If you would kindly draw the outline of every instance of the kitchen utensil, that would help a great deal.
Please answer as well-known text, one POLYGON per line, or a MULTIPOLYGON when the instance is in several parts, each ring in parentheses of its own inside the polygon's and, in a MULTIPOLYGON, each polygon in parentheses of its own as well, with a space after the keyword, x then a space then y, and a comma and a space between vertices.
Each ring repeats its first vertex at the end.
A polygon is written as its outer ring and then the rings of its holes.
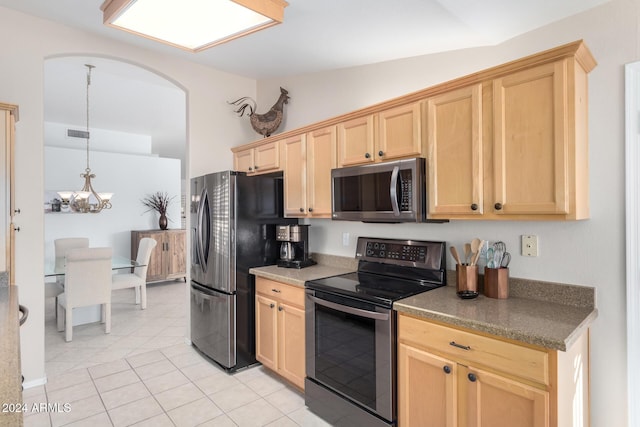
POLYGON ((453 257, 457 264, 461 265, 462 263, 460 259, 459 255, 455 246, 450 246, 450 251, 453 257))
POLYGON ((505 252, 502 258, 500 265, 501 268, 507 268, 511 260, 511 255, 509 252, 505 252))
POLYGON ((501 266, 503 257, 505 252, 506 252, 506 245, 503 241, 498 241, 493 244, 494 254, 494 268, 498 268, 501 266))
POLYGON ((465 243, 464 246, 464 256, 465 256, 464 260, 467 265, 470 263, 471 252, 471 244, 469 243, 465 243))
POLYGON ((476 265, 479 258, 481 252, 479 248, 483 247, 485 241, 484 240, 474 239, 472 242, 472 253, 474 254, 472 257, 471 265, 476 265), (476 249, 474 253, 474 245, 476 249))
POLYGON ((496 268, 495 255, 495 251, 493 246, 488 248, 486 257, 487 261, 487 264, 486 264, 488 268, 496 268))

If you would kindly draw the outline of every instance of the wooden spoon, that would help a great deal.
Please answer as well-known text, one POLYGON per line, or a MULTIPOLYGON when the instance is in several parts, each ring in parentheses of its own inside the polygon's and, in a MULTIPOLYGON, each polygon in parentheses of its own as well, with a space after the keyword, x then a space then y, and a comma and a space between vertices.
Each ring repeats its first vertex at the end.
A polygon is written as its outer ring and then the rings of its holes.
POLYGON ((481 240, 477 238, 474 238, 471 243, 471 250, 472 254, 471 261, 470 265, 475 265, 474 259, 475 261, 478 257, 476 256, 480 249, 481 245, 481 240))
POLYGON ((467 264, 468 265, 470 261, 471 252, 471 244, 469 243, 465 243, 464 246, 464 253, 465 259, 464 257, 465 264, 467 264))
POLYGON ((480 255, 480 247, 481 249, 484 245, 484 241, 482 240, 480 240, 477 251, 474 254, 471 265, 476 265, 480 255))
POLYGON ((453 257, 457 264, 462 264, 458 253, 456 248, 454 247, 456 246, 450 246, 450 251, 453 257))

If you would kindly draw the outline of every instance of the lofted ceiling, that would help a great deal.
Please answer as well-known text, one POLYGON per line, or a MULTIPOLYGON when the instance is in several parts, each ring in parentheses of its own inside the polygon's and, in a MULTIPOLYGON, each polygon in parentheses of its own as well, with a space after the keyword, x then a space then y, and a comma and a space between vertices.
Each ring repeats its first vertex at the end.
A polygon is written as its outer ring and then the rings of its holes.
MULTIPOLYGON (((256 79, 262 79, 317 72, 471 47, 493 45, 534 29, 604 3, 610 0, 362 0, 288 0, 284 23, 198 53, 188 52, 102 25, 101 0, 0 0, 0 6, 13 9, 126 43, 199 63, 227 72, 256 79)), ((122 131, 151 134, 154 141, 154 152, 162 156, 175 157, 171 147, 174 129, 164 129, 162 125, 166 121, 137 116, 138 112, 150 111, 149 105, 168 105, 157 97, 174 96, 172 87, 149 92, 150 87, 163 87, 150 73, 143 73, 131 66, 123 68, 106 62, 94 74, 104 73, 115 84, 125 84, 124 80, 140 81, 150 78, 146 85, 131 85, 133 91, 139 86, 144 93, 129 96, 127 106, 119 105, 124 110, 121 120, 103 125, 120 126, 122 131), (133 105, 129 100, 136 100, 144 105, 133 105)), ((83 99, 78 92, 77 76, 60 71, 61 75, 70 78, 58 78, 46 99, 45 118, 66 123, 83 122, 84 114, 79 121, 73 108, 63 108, 58 99, 83 99)), ((76 58, 64 66, 82 68, 82 58, 76 58)), ((78 90, 85 91, 82 79, 78 90)), ((104 126, 96 121, 95 126, 104 126)), ((115 111, 116 104, 109 109, 115 111)))

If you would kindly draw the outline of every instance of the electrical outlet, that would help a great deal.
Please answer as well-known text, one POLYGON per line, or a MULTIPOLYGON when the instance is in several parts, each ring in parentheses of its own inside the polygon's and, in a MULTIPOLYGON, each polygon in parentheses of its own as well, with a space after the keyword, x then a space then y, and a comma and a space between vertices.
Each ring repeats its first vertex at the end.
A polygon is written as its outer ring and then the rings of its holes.
POLYGON ((349 246, 350 240, 350 233, 346 232, 343 232, 342 235, 342 245, 345 246, 349 246))
POLYGON ((538 257, 538 240, 537 236, 533 235, 522 235, 522 255, 529 257, 538 257))

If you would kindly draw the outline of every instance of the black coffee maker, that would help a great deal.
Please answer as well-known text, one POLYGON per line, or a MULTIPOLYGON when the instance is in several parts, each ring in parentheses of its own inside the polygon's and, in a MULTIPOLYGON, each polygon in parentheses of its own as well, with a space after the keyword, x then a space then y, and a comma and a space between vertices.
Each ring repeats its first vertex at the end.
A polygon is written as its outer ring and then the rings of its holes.
POLYGON ((308 242, 308 229, 309 225, 278 225, 276 231, 276 240, 281 242, 280 249, 280 257, 276 264, 280 267, 293 268, 303 268, 317 263, 309 257, 308 242))

